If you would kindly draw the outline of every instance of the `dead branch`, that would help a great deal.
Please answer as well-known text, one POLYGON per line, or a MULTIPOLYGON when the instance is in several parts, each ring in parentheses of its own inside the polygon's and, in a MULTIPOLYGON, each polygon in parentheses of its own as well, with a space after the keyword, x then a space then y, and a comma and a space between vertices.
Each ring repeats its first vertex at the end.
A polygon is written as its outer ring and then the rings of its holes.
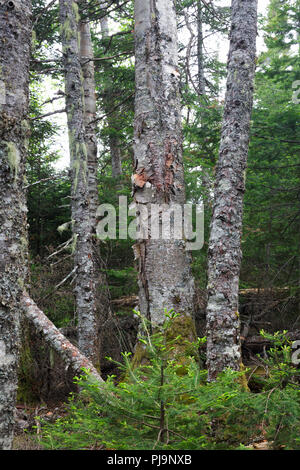
POLYGON ((65 337, 39 308, 31 298, 24 291, 22 299, 22 302, 24 306, 24 310, 26 317, 37 332, 42 334, 45 340, 49 345, 53 349, 61 356, 65 363, 67 368, 71 367, 74 372, 82 375, 84 369, 89 371, 89 372, 96 381, 100 383, 105 383, 91 362, 65 337))

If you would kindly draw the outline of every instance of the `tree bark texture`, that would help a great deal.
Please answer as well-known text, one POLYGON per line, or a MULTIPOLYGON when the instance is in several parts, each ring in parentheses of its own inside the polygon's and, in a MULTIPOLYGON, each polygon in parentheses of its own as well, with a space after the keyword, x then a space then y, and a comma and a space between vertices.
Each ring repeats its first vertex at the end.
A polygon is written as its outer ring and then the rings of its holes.
MULTIPOLYGON (((149 208, 151 204, 183 205, 185 201, 185 193, 182 154, 182 138, 179 93, 179 80, 177 46, 177 30, 175 6, 173 0, 135 0, 135 31, 136 77, 134 145, 135 173, 133 177, 133 191, 136 207, 145 206, 149 208)), ((185 318, 192 319, 194 311, 194 284, 190 267, 190 258, 183 239, 175 240, 154 239, 139 239, 135 246, 135 254, 139 264, 139 300, 141 313, 149 319, 152 324, 161 324, 164 320, 164 309, 184 314, 185 318)))
POLYGON ((230 47, 228 59, 228 70, 227 85, 218 164, 216 172, 215 192, 208 253, 208 294, 207 317, 207 364, 209 376, 209 380, 214 380, 219 372, 229 367, 235 370, 239 369, 241 360, 240 343, 240 325, 238 307, 238 294, 240 267, 242 258, 241 245, 243 206, 243 201, 249 141, 250 121, 253 97, 253 86, 255 70, 256 37, 257 31, 257 0, 233 0, 230 39, 230 47))
POLYGON ((111 313, 110 298, 109 290, 105 273, 101 273, 102 263, 100 248, 100 243, 96 236, 96 229, 97 221, 96 214, 99 203, 98 186, 98 161, 97 152, 96 115, 96 96, 95 85, 94 56, 91 35, 90 23, 86 22, 80 22, 80 52, 83 76, 84 100, 84 111, 85 139, 87 151, 89 204, 90 212, 90 229, 92 237, 95 280, 96 291, 95 289, 97 314, 97 330, 99 346, 101 351, 101 343, 102 327, 108 317, 111 313))
MULTIPOLYGON (((60 0, 60 16, 65 76, 66 104, 68 123, 71 170, 71 202, 73 233, 74 265, 76 272, 75 290, 76 306, 78 322, 78 340, 79 348, 84 355, 91 360, 97 368, 99 364, 99 349, 97 327, 95 268, 94 264, 92 236, 90 227, 91 223, 89 193, 88 149, 85 140, 85 99, 83 86, 84 82, 80 61, 79 40, 79 29, 78 24, 79 20, 78 5, 76 1, 68 0, 60 0)), ((95 144, 90 140, 91 145, 95 144)))
POLYGON ((205 85, 204 66, 203 43, 203 25, 202 16, 203 18, 202 9, 202 0, 197 0, 197 47, 198 69, 198 91, 199 95, 205 95, 205 85))
POLYGON ((29 133, 29 125, 27 120, 28 108, 29 67, 31 41, 31 2, 27 0, 0 1, 0 449, 5 450, 11 449, 13 435, 15 402, 17 385, 17 373, 19 349, 19 336, 20 302, 26 276, 27 253, 26 220, 27 211, 24 184, 24 171, 29 133))
POLYGON ((90 23, 81 21, 80 24, 80 53, 84 83, 83 81, 84 95, 84 114, 85 136, 87 152, 88 174, 89 201, 90 209, 90 215, 94 233, 96 232, 96 213, 98 206, 98 196, 97 173, 98 164, 97 157, 97 146, 96 125, 95 121, 96 117, 96 95, 95 88, 94 57, 91 38, 90 23))

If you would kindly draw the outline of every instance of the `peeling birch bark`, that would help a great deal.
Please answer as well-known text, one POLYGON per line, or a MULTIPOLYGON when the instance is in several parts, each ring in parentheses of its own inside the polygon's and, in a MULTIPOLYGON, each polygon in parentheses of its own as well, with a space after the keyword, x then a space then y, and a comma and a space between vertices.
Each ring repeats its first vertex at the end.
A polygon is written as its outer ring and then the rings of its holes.
POLYGON ((31 39, 31 2, 27 0, 15 0, 8 2, 0 2, 0 81, 1 85, 0 98, 0 450, 11 450, 13 435, 15 402, 17 386, 17 374, 19 351, 19 343, 20 301, 26 277, 27 251, 27 239, 26 234, 27 222, 26 193, 24 189, 24 172, 30 128, 27 120, 28 108, 29 66, 31 39))
POLYGON ((99 350, 97 324, 95 273, 92 236, 90 228, 91 221, 90 212, 89 189, 88 152, 85 139, 84 90, 83 86, 84 80, 80 63, 79 40, 79 17, 77 0, 60 0, 60 12, 61 34, 65 75, 66 106, 68 121, 71 168, 71 205, 73 229, 74 263, 76 269, 75 294, 78 323, 78 336, 79 348, 83 354, 91 360, 97 368, 99 362, 99 350))
MULTIPOLYGON (((182 137, 179 94, 179 79, 177 45, 177 30, 175 6, 173 0, 135 0, 135 30, 136 78, 134 147, 135 171, 133 178, 134 203, 141 209, 143 205, 149 209, 151 204, 183 205, 185 201, 185 194, 182 152, 182 137)), ((190 264, 191 260, 183 239, 173 240, 155 239, 151 237, 147 240, 139 239, 135 246, 135 254, 139 264, 139 301, 141 313, 151 321, 152 325, 161 324, 164 320, 164 309, 171 310, 181 314, 190 321, 194 314, 194 283, 191 273, 190 264)), ((160 223, 164 212, 163 208, 160 219, 160 223)), ((193 335, 191 330, 190 339, 193 335)))
POLYGON ((250 125, 253 97, 253 86, 255 70, 256 37, 257 31, 257 0, 232 0, 232 22, 230 37, 230 47, 228 59, 228 69, 227 88, 219 154, 219 160, 216 172, 215 194, 208 253, 208 287, 207 324, 207 361, 209 380, 214 380, 219 372, 228 367, 239 371, 241 358, 240 341, 240 325, 238 309, 238 293, 240 268, 242 256, 241 245, 243 207, 243 198, 245 190, 245 178, 248 152, 250 125))
POLYGON ((82 374, 84 369, 89 370, 90 374, 100 383, 104 382, 103 380, 91 362, 63 335, 47 317, 38 307, 32 299, 24 292, 22 299, 22 304, 26 317, 34 329, 39 333, 41 333, 48 345, 59 354, 64 361, 67 368, 69 367, 77 374, 82 374))

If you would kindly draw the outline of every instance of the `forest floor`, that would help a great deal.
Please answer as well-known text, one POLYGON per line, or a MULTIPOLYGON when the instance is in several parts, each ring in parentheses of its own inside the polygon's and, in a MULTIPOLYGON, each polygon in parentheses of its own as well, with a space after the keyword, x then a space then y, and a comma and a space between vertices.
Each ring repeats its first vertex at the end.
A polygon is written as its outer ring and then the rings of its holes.
POLYGON ((66 403, 52 403, 33 405, 18 404, 16 408, 16 414, 15 435, 13 445, 13 450, 43 450, 43 447, 39 443, 39 436, 41 432, 41 427, 40 420, 48 422, 53 422, 66 415, 66 403))
MULTIPOLYGON (((18 450, 22 451, 27 450, 31 451, 34 450, 40 451, 45 450, 39 442, 39 436, 41 433, 41 429, 40 418, 44 421, 53 422, 66 415, 66 403, 51 403, 47 404, 34 406, 28 406, 20 404, 16 406, 16 420, 15 435, 12 450, 18 450)), ((250 450, 270 450, 269 441, 262 439, 252 443, 246 447, 250 450)), ((106 450, 104 449, 90 449, 93 450, 106 450)))

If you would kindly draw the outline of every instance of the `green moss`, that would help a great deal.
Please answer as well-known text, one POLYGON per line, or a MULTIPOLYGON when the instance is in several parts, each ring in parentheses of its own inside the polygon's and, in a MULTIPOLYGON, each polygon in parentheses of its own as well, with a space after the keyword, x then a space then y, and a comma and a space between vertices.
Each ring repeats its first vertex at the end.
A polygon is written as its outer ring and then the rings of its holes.
POLYGON ((70 249, 71 247, 71 253, 74 254, 76 249, 77 242, 78 236, 78 234, 74 234, 73 236, 73 240, 70 249))
POLYGON ((72 167, 74 171, 74 191, 76 191, 78 184, 78 177, 80 169, 80 159, 75 159, 74 161, 73 159, 72 167))
POLYGON ((6 142, 7 150, 7 161, 9 165, 12 176, 14 176, 14 181, 16 181, 18 175, 20 162, 21 160, 20 153, 14 142, 6 142))
POLYGON ((174 355, 176 358, 182 356, 186 357, 191 356, 197 358, 198 354, 195 344, 197 337, 194 321, 190 316, 182 314, 172 320, 170 327, 166 331, 166 337, 167 343, 172 342, 174 349, 174 355))
MULTIPOLYGON (((197 335, 193 319, 189 316, 183 314, 173 319, 169 326, 165 331, 165 339, 166 343, 169 348, 169 359, 174 359, 179 366, 176 371, 179 376, 186 375, 191 356, 199 362, 199 356, 196 344, 197 335)), ((134 368, 140 365, 146 364, 148 360, 147 353, 143 343, 138 343, 133 357, 132 364, 134 368)), ((153 327, 153 333, 155 334, 157 328, 153 327)))
POLYGON ((63 25, 61 25, 60 31, 61 35, 65 37, 66 41, 69 41, 73 38, 71 37, 76 37, 76 33, 71 27, 71 23, 69 18, 67 18, 63 25))
POLYGON ((74 105, 71 105, 68 111, 68 117, 69 121, 72 121, 74 114, 74 109, 75 109, 74 105))
MULTIPOLYGON (((248 380, 246 374, 247 373, 243 373, 239 378, 239 382, 243 390, 248 391, 250 391, 248 384, 248 380)), ((246 372, 246 369, 243 363, 241 361, 240 366, 240 371, 242 372, 246 372)))
POLYGON ((73 2, 72 5, 72 9, 76 19, 76 22, 79 22, 80 21, 79 8, 77 3, 75 2, 73 2))
POLYGON ((80 145, 77 141, 75 148, 76 158, 80 155, 80 145))
POLYGON ((81 35, 79 31, 77 34, 78 49, 80 50, 81 46, 81 35))
POLYGON ((87 148, 84 142, 81 144, 81 148, 85 158, 87 160, 88 155, 87 148))

